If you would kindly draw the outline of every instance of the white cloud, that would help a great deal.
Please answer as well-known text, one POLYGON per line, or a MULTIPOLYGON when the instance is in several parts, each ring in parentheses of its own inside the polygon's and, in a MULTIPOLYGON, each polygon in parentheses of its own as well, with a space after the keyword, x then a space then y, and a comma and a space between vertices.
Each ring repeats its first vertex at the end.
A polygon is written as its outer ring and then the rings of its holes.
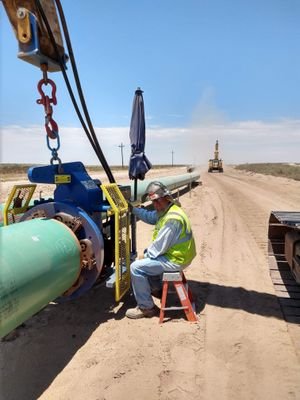
POLYGON ((213 156, 214 144, 217 138, 219 141, 220 156, 224 159, 225 163, 263 162, 292 162, 299 161, 300 135, 300 120, 285 120, 275 122, 253 121, 241 121, 217 123, 208 124, 206 123, 191 127, 192 132, 190 146, 190 150, 197 148, 199 152, 196 156, 201 164, 213 156))
MULTIPOLYGON (((173 156, 174 163, 191 164, 189 163, 206 164, 207 160, 213 156, 215 140, 219 139, 220 157, 227 163, 260 162, 299 162, 300 134, 300 120, 292 120, 284 119, 272 122, 254 121, 226 121, 221 118, 217 121, 214 119, 194 122, 191 127, 163 128, 158 126, 147 128, 146 139, 146 153, 152 164, 170 164, 173 156)), ((45 131, 43 127, 33 125, 24 127, 13 125, 9 125, 1 128, 1 163, 18 163, 47 164, 51 158, 51 151, 47 148, 45 131)), ((88 165, 99 163, 83 129, 74 127, 60 127, 60 134, 61 148, 57 151, 63 162, 80 161, 88 165)), ((124 163, 128 164, 130 153, 129 127, 117 127, 95 128, 96 134, 105 157, 110 165, 121 165, 121 142, 125 145, 123 149, 124 163)), ((50 140, 50 146, 55 147, 57 142, 50 140)))

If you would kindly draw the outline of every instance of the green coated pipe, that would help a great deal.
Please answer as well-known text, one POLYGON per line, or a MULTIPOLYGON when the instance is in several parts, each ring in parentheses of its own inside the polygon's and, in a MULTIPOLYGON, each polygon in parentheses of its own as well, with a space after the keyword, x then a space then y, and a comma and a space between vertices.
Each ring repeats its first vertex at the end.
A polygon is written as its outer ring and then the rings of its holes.
POLYGON ((68 227, 53 219, 48 220, 34 219, 25 222, 14 224, 0 228, 0 242, 1 246, 0 263, 0 338, 4 336, 19 325, 69 289, 79 276, 81 263, 80 256, 80 246, 76 237, 68 227))
MULTIPOLYGON (((162 183, 171 191, 193 183, 200 179, 200 174, 197 172, 191 172, 193 173, 188 173, 180 175, 173 176, 159 177, 154 178, 150 180, 144 180, 142 181, 138 180, 137 185, 137 199, 132 202, 135 203, 144 202, 144 199, 147 187, 152 181, 158 181, 162 183)), ((129 184, 131 187, 131 196, 133 201, 134 187, 134 182, 130 182, 129 184)))
MULTIPOLYGON (((133 203, 138 203, 143 202, 143 198, 145 194, 147 186, 154 180, 158 180, 168 187, 171 191, 173 190, 189 184, 196 181, 200 179, 200 174, 197 172, 191 172, 193 173, 188 173, 180 175, 155 178, 151 180, 144 180, 142 181, 138 180, 137 185, 137 198, 133 203)), ((132 201, 134 196, 134 182, 130 181, 130 182, 120 185, 123 186, 131 186, 132 201)), ((3 218, 2 213, 4 208, 4 204, 0 204, 0 229, 3 225, 3 218)))

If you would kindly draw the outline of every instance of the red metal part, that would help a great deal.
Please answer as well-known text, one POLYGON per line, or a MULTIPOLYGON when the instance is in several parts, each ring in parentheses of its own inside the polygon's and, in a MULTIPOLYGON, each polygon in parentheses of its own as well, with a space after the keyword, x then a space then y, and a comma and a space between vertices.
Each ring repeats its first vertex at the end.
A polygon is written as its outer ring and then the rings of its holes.
POLYGON ((58 135, 58 126, 52 117, 53 111, 51 104, 55 105, 57 104, 56 93, 56 86, 53 80, 46 78, 42 78, 38 83, 37 87, 40 94, 41 98, 37 100, 37 104, 43 104, 46 116, 45 117, 45 128, 48 136, 52 139, 56 139, 58 135), (48 85, 49 83, 52 89, 51 98, 45 94, 42 88, 43 85, 48 85))
POLYGON ((56 139, 58 135, 58 126, 56 122, 55 122, 53 118, 50 118, 49 121, 47 117, 46 116, 45 128, 48 136, 52 139, 56 139))
POLYGON ((45 99, 46 97, 50 98, 47 96, 46 96, 42 89, 43 84, 46 85, 50 84, 51 88, 52 86, 52 91, 51 95, 52 97, 53 98, 49 99, 49 102, 54 104, 55 105, 57 104, 56 95, 56 85, 53 80, 47 78, 47 79, 42 78, 38 83, 38 85, 37 87, 39 92, 41 96, 41 99, 37 100, 38 105, 39 104, 43 104, 45 107, 45 99))

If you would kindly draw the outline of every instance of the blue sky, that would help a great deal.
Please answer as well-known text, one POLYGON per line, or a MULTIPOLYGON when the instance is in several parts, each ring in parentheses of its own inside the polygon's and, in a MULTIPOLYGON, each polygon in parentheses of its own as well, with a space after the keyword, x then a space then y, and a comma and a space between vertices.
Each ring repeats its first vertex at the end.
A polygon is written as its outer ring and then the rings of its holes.
MULTIPOLYGON (((82 1, 61 0, 67 22, 81 82, 90 114, 102 149, 110 165, 121 164, 120 143, 124 144, 124 160, 128 162, 130 152, 129 129, 133 97, 136 88, 141 87, 144 92, 147 136, 146 153, 153 164, 170 164, 173 156, 174 163, 205 164, 213 155, 215 139, 219 139, 221 156, 226 164, 249 162, 300 162, 300 2, 296 0, 126 0, 90 0, 82 1)), ((43 107, 35 103, 39 97, 36 86, 41 76, 39 69, 17 58, 17 42, 1 3, 0 52, 0 84, 1 162, 48 163, 51 155, 46 145, 43 107)), ((80 160, 87 164, 98 164, 97 160, 76 115, 60 73, 54 73, 49 77, 56 82, 58 105, 54 106, 53 116, 60 128, 61 147, 59 155, 63 162, 80 160)), ((67 73, 72 81, 71 65, 67 73)))

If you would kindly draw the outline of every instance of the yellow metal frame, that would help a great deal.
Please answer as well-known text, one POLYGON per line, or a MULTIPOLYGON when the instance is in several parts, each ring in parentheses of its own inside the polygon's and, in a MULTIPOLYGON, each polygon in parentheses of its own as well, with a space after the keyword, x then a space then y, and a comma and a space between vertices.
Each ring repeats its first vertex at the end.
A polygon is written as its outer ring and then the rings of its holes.
POLYGON ((17 34, 18 40, 22 43, 29 43, 31 39, 32 35, 31 32, 29 14, 28 10, 24 9, 20 10, 16 13, 21 13, 23 14, 23 18, 17 18, 17 34))
POLYGON ((9 216, 11 216, 12 222, 15 223, 15 216, 23 213, 27 211, 29 204, 34 192, 37 185, 33 184, 25 184, 23 185, 14 185, 3 208, 3 222, 4 226, 9 225, 9 216), (17 201, 19 198, 21 201, 21 206, 17 208, 17 201))
POLYGON ((105 196, 111 207, 111 209, 108 214, 110 216, 115 215, 115 291, 115 300, 118 301, 124 296, 130 287, 130 238, 128 204, 119 188, 117 184, 114 183, 110 184, 104 184, 100 186, 105 196))

